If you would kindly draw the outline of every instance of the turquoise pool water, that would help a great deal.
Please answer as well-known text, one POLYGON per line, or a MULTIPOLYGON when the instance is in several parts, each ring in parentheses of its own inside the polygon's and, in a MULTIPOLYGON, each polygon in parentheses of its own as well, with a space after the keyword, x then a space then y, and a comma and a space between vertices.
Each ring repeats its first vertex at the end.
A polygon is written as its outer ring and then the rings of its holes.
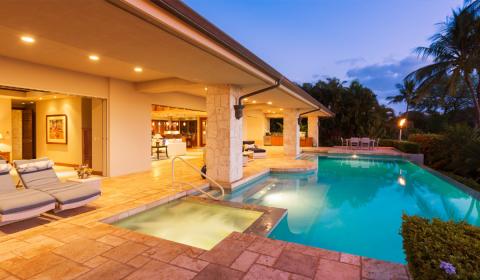
POLYGON ((430 218, 436 217, 445 220, 465 221, 471 224, 480 226, 480 202, 445 180, 416 165, 406 161, 381 158, 337 158, 319 157, 317 174, 290 175, 284 174, 273 174, 238 190, 229 195, 226 199, 249 204, 257 204, 288 209, 288 214, 278 225, 270 235, 271 238, 339 251, 405 264, 405 257, 402 247, 402 239, 400 231, 402 213, 430 218))

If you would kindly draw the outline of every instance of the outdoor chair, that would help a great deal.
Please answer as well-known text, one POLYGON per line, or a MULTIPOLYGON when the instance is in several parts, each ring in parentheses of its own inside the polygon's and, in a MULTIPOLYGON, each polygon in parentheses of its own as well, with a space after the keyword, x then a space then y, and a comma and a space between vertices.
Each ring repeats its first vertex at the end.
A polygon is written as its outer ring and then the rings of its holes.
POLYGON ((350 147, 353 148, 360 148, 360 139, 356 137, 352 137, 350 140, 350 147))
POLYGON ((55 199, 46 193, 34 190, 29 190, 25 189, 21 190, 17 190, 10 174, 11 165, 7 164, 5 160, 0 160, 0 225, 4 225, 10 223, 35 217, 40 215, 55 208, 55 199))
POLYGON ((17 160, 13 162, 23 185, 25 188, 37 190, 48 194, 56 199, 56 212, 80 207, 100 197, 101 191, 97 187, 76 182, 61 182, 57 176, 53 168, 53 162, 47 158, 41 158, 43 159, 27 160, 17 160))
POLYGON ((360 147, 363 148, 369 149, 370 147, 371 139, 366 137, 362 137, 360 140, 360 147))
POLYGON ((249 151, 253 152, 253 157, 254 159, 261 158, 265 158, 266 156, 266 150, 264 149, 258 148, 255 143, 255 141, 243 141, 243 147, 242 151, 249 151))

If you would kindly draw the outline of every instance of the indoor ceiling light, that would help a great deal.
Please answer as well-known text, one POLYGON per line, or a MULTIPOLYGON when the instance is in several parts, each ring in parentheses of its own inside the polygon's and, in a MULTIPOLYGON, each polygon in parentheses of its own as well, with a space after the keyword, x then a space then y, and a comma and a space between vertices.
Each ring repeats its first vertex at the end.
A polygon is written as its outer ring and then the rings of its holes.
POLYGON ((285 109, 281 108, 278 110, 282 111, 285 109))
POLYGON ((248 98, 245 98, 242 100, 247 101, 248 101, 248 98))
POLYGON ((33 37, 29 36, 21 36, 21 41, 26 42, 24 43, 28 43, 30 44, 35 42, 35 39, 33 37))
POLYGON ((138 66, 134 68, 134 71, 138 73, 139 73, 143 72, 143 68, 142 67, 138 67, 138 66))
POLYGON ((255 103, 258 101, 254 100, 251 102, 255 104, 255 103))
POLYGON ((207 91, 209 89, 206 87, 204 87, 204 90, 207 91))
POLYGON ((272 105, 273 103, 270 101, 267 102, 268 105, 272 105))
POLYGON ((95 55, 91 54, 93 55, 89 55, 89 59, 93 61, 98 61, 100 59, 99 56, 95 55))

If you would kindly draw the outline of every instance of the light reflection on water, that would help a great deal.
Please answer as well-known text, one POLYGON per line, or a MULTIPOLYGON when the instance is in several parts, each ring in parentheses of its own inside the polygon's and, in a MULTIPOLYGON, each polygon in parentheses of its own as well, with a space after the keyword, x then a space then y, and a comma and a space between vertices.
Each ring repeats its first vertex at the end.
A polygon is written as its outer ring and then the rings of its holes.
POLYGON ((430 218, 436 217, 445 220, 465 221, 471 224, 480 226, 480 202, 456 187, 414 164, 398 160, 374 159, 335 159, 325 158, 318 161, 318 170, 316 174, 300 175, 273 174, 256 183, 230 195, 228 199, 239 202, 263 205, 288 209, 287 217, 281 221, 269 237, 278 239, 400 263, 405 263, 400 230, 402 213, 430 218))

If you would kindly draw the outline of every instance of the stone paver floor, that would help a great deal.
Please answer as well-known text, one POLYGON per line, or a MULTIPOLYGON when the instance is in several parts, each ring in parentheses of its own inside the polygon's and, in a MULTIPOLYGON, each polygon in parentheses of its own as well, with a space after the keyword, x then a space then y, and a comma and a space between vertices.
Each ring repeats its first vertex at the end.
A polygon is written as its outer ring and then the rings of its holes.
MULTIPOLYGON (((38 218, 0 227, 0 279, 186 279, 408 279, 404 266, 278 241, 249 234, 233 233, 211 250, 207 251, 115 227, 98 221, 122 213, 127 213, 183 195, 191 189, 170 188, 170 164, 169 160, 152 163, 152 171, 105 179, 102 185, 102 197, 85 207, 56 214, 49 213, 38 218)), ((312 162, 298 161, 283 157, 273 149, 267 160, 256 160, 244 169, 244 177, 253 176, 271 168, 287 169, 290 163, 294 170, 311 169, 312 162)), ((177 177, 184 181, 192 182, 199 186, 203 186, 207 183, 192 171, 179 164, 176 168, 177 177)), ((201 158, 193 156, 187 160, 201 167, 201 158)))

